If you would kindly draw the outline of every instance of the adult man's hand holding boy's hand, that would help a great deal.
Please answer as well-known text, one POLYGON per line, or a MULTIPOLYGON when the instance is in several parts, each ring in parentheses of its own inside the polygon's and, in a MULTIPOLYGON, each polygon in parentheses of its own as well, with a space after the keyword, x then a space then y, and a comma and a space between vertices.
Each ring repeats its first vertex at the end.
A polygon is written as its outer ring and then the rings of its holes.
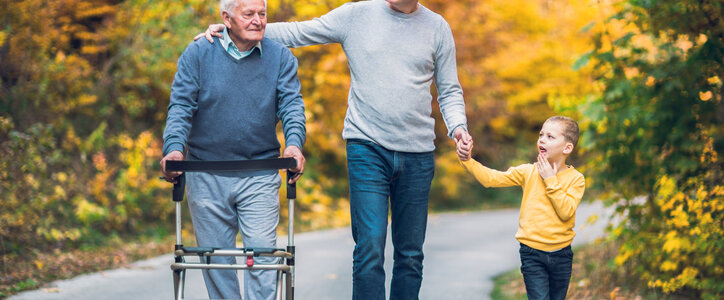
POLYGON ((457 153, 460 160, 465 161, 470 159, 471 154, 473 150, 473 137, 469 134, 467 130, 463 129, 462 127, 458 127, 453 134, 453 138, 455 139, 455 145, 457 149, 457 153))
POLYGON ((473 145, 473 140, 469 133, 464 129, 460 127, 455 130, 453 135, 456 146, 456 150, 457 154, 462 161, 466 161, 470 159, 473 145))
POLYGON ((471 159, 471 155, 473 146, 473 141, 471 140, 470 139, 469 143, 465 143, 465 141, 461 139, 457 141, 456 145, 457 151, 456 151, 461 161, 466 161, 470 159, 471 159))

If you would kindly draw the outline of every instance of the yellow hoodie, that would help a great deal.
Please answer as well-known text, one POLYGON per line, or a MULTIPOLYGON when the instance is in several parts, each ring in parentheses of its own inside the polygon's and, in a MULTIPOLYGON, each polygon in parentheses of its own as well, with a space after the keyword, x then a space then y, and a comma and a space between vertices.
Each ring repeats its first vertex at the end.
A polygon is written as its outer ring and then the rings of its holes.
POLYGON ((497 187, 522 186, 523 192, 519 220, 519 227, 515 236, 518 241, 532 248, 544 251, 554 251, 570 245, 575 235, 573 229, 575 225, 575 213, 584 193, 585 187, 585 179, 583 175, 571 166, 544 180, 540 175, 536 167, 532 164, 524 164, 516 167, 512 167, 503 172, 488 168, 472 159, 460 162, 484 187, 497 187))

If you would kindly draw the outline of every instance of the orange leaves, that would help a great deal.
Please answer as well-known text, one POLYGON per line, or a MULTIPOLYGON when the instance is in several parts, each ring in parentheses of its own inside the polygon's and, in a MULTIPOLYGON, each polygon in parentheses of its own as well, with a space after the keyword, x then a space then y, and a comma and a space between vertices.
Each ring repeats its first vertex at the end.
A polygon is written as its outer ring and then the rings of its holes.
MULTIPOLYGON (((585 95, 594 91, 589 67, 575 70, 571 67, 578 56, 591 48, 589 40, 591 33, 582 30, 597 13, 596 8, 585 1, 552 1, 517 0, 511 1, 438 1, 424 3, 441 14, 450 23, 455 39, 458 62, 458 74, 464 91, 469 127, 473 136, 489 147, 480 147, 475 151, 480 154, 501 159, 500 163, 529 155, 529 150, 510 149, 513 140, 523 141, 528 140, 535 141, 537 128, 548 117, 563 109, 575 117, 576 112, 569 108, 585 100, 585 95)), ((437 135, 445 134, 438 130, 437 135)))
POLYGON ((701 90, 699 93, 699 98, 703 101, 708 101, 712 99, 713 95, 714 94, 710 91, 702 92, 701 90))
POLYGON ((98 5, 93 2, 82 2, 77 9, 76 18, 83 19, 95 17, 101 17, 109 15, 113 15, 116 11, 116 5, 107 5, 102 3, 98 5))

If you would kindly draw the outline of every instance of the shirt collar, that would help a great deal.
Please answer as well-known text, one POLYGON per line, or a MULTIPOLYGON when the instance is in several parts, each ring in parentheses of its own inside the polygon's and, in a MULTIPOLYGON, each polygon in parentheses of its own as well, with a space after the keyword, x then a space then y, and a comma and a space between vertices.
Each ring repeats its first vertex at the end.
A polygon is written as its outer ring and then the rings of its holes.
MULTIPOLYGON (((235 48, 235 52, 242 53, 238 48, 233 42, 230 37, 229 32, 227 27, 224 27, 222 35, 223 35, 221 39, 220 40, 223 47, 225 51, 230 52, 229 48, 231 44, 232 49, 233 52, 235 48)), ((261 42, 258 42, 257 44, 250 49, 249 54, 255 48, 259 48, 260 57, 262 53, 262 49, 261 42)))

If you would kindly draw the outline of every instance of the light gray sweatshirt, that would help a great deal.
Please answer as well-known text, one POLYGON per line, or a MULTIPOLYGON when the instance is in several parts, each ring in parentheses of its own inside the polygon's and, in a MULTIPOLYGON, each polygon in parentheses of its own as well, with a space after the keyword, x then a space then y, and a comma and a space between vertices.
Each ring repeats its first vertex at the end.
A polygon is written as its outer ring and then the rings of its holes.
POLYGON ((450 137, 456 128, 461 126, 466 129, 465 105, 457 75, 454 41, 450 27, 442 17, 421 5, 415 12, 408 14, 397 12, 388 7, 384 0, 347 3, 323 16, 309 21, 267 24, 265 37, 278 41, 289 47, 296 47, 340 42, 347 57, 351 76, 351 85, 348 97, 348 107, 344 123, 343 139, 367 139, 389 150, 407 152, 426 152, 434 150, 434 120, 431 116, 432 111, 430 86, 434 80, 438 93, 439 105, 450 137))

